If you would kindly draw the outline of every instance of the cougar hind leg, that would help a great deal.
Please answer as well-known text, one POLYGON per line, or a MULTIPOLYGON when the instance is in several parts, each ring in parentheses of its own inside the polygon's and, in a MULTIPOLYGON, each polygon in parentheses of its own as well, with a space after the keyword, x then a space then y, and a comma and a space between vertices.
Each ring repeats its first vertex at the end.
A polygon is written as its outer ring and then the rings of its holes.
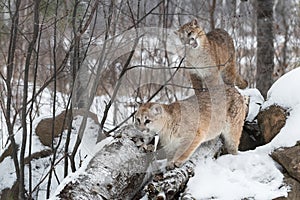
POLYGON ((242 126, 237 126, 235 123, 234 125, 227 128, 226 129, 222 134, 222 136, 224 140, 224 147, 223 154, 227 154, 226 153, 235 155, 237 154, 240 141, 240 139, 242 131, 242 126))

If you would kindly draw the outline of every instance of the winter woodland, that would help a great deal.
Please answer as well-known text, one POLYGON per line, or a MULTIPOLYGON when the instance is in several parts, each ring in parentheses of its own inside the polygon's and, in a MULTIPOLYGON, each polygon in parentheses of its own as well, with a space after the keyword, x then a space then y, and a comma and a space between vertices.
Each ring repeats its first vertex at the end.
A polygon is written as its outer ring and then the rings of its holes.
POLYGON ((13 0, 2 0, 0 4, 0 56, 0 158, 0 199, 149 199, 206 199, 233 200, 250 199, 256 200, 277 199, 300 199, 299 147, 300 101, 300 0, 283 1, 279 0, 113 0, 13 0), (202 145, 189 161, 179 168, 165 170, 165 159, 160 159, 159 138, 154 134, 141 132, 134 127, 134 116, 139 104, 148 102, 171 103, 192 96, 194 92, 186 69, 185 52, 178 37, 174 31, 195 17, 206 33, 217 27, 226 30, 233 38, 236 54, 236 61, 239 72, 248 82, 248 88, 238 91, 249 100, 240 149, 237 155, 218 155, 222 148, 222 140, 217 138, 202 145))

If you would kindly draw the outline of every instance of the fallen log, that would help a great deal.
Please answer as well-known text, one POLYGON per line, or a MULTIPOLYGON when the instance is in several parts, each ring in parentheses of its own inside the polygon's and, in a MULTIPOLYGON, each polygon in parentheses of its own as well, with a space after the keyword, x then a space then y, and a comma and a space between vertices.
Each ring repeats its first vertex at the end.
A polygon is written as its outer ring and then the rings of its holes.
POLYGON ((88 165, 85 173, 80 175, 77 179, 67 184, 58 196, 61 199, 90 199, 100 200, 103 199, 132 199, 139 191, 148 177, 147 169, 150 161, 149 156, 143 148, 139 148, 129 137, 123 135, 122 137, 116 138, 102 148, 92 159, 88 165))
POLYGON ((127 126, 119 131, 114 139, 102 148, 91 160, 84 173, 80 175, 74 180, 65 185, 64 189, 56 196, 60 199, 109 199, 138 199, 143 196, 149 199, 157 198, 164 194, 168 200, 176 197, 184 190, 185 186, 189 179, 193 174, 196 161, 207 156, 213 156, 220 150, 222 143, 220 139, 213 140, 202 145, 189 161, 180 168, 176 168, 172 170, 157 174, 153 177, 153 173, 157 173, 158 168, 156 168, 155 153, 153 153, 153 145, 140 142, 146 140, 143 134, 132 126, 127 126), (162 179, 158 178, 162 175, 162 179))

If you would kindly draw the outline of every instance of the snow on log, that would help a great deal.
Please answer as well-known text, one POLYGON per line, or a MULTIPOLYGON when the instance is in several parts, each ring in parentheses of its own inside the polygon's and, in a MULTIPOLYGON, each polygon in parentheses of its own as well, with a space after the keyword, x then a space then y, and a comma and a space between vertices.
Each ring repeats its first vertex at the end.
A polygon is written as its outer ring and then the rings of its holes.
POLYGON ((160 174, 156 174, 150 182, 146 186, 144 189, 145 195, 148 199, 158 199, 162 200, 167 199, 175 199, 181 195, 181 198, 186 200, 191 199, 195 199, 187 192, 189 191, 184 192, 186 185, 189 180, 194 174, 194 169, 198 161, 207 157, 213 157, 217 155, 221 150, 223 144, 220 138, 216 138, 216 139, 203 143, 193 155, 189 161, 188 161, 179 168, 172 169, 160 174))
POLYGON ((139 131, 129 128, 121 130, 121 135, 114 139, 108 144, 103 147, 90 161, 84 173, 78 176, 79 177, 67 184, 58 196, 58 199, 73 199, 88 200, 114 199, 133 199, 143 186, 145 181, 149 179, 147 171, 151 158, 151 152, 149 155, 143 146, 138 147, 134 141, 126 135, 129 131, 131 135, 139 131))

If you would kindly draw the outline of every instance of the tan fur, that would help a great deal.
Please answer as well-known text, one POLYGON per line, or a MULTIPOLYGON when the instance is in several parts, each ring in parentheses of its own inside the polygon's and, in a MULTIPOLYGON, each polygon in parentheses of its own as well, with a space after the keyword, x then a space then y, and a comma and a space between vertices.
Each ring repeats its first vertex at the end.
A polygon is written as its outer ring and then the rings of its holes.
POLYGON ((222 80, 226 84, 231 86, 235 85, 242 89, 246 88, 248 84, 246 80, 241 77, 236 67, 235 50, 233 40, 229 34, 225 30, 219 29, 215 29, 210 32, 206 34, 203 30, 198 24, 197 20, 194 19, 190 22, 183 25, 176 33, 180 38, 183 43, 187 46, 186 53, 186 60, 190 66, 196 68, 190 72, 191 76, 191 80, 194 87, 198 88, 200 86, 195 84, 201 84, 200 89, 204 83, 199 83, 200 80, 204 80, 207 87, 218 85, 222 84, 222 80))
POLYGON ((213 139, 221 134, 225 140, 225 146, 228 152, 235 155, 237 152, 245 116, 246 108, 243 97, 240 94, 234 87, 229 87, 227 86, 225 91, 222 89, 217 89, 213 92, 222 94, 222 90, 225 94, 224 100, 225 104, 225 109, 222 104, 212 104, 212 100, 209 91, 201 91, 200 95, 196 95, 184 100, 178 101, 168 105, 167 104, 147 103, 140 106, 135 116, 137 127, 143 130, 154 131, 158 133, 160 137, 160 142, 166 151, 169 163, 174 163, 177 167, 184 163, 203 142, 213 139), (224 120, 223 120, 221 111, 224 111, 224 120), (212 112, 212 110, 219 110, 219 112, 212 112))

